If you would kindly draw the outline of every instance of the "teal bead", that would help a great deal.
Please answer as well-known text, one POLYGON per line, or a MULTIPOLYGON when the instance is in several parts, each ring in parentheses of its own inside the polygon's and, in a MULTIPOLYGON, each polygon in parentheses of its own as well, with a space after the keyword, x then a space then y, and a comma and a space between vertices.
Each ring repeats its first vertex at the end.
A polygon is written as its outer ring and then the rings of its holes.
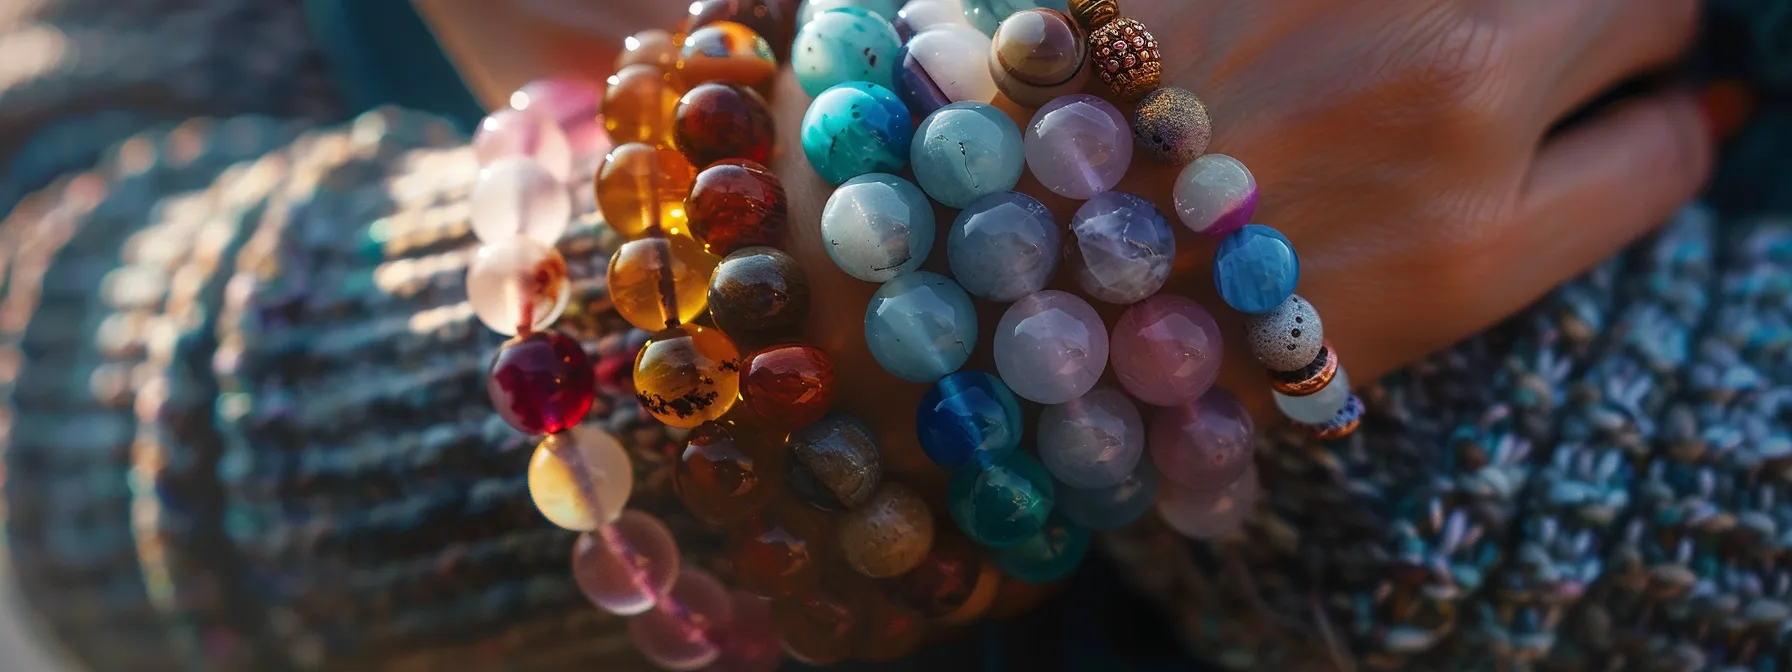
POLYGON ((854 177, 874 173, 895 173, 906 166, 913 132, 913 122, 906 108, 888 88, 865 82, 850 82, 825 90, 810 103, 803 120, 801 138, 805 154, 816 173, 831 184, 838 185, 854 177))
POLYGON ((803 0, 797 14, 797 26, 805 25, 827 11, 842 8, 856 8, 865 10, 875 14, 888 21, 896 21, 904 0, 803 0))
POLYGON ((894 74, 902 41, 889 21, 875 13, 858 7, 841 7, 822 12, 801 27, 793 44, 791 60, 793 70, 803 91, 810 96, 816 96, 833 87, 849 82, 867 82, 889 89, 894 89, 894 74))
POLYGON ((1089 529, 1054 514, 1037 534, 1015 546, 997 549, 992 552, 998 565, 1008 576, 1026 582, 1038 584, 1055 582, 1066 578, 1080 566, 1092 544, 1092 534, 1089 529))
POLYGON ((1299 277, 1299 262, 1292 243, 1280 232, 1266 226, 1252 224, 1245 226, 1225 238, 1216 250, 1213 268, 1215 285, 1224 301, 1234 309, 1247 314, 1257 314, 1269 311, 1282 304, 1295 291, 1299 277))
POLYGON ((1048 472, 1034 457, 1022 452, 1015 452, 985 469, 964 469, 953 473, 949 487, 949 508, 954 521, 972 539, 990 548, 1004 548, 1019 545, 1034 537, 1044 528, 1055 501, 1054 485, 1048 472))
POLYGON ((901 379, 913 382, 933 382, 959 369, 969 357, 977 340, 977 315, 969 295, 953 281, 934 273, 919 271, 902 275, 882 285, 869 302, 865 319, 865 334, 868 350, 885 370, 901 379))
POLYGON ((967 101, 949 104, 927 116, 915 131, 910 158, 917 181, 929 196, 950 208, 962 209, 983 196, 1009 191, 1017 184, 1025 166, 1023 138, 1019 129, 1006 114, 986 103, 967 101))
POLYGON ((963 0, 962 4, 967 21, 986 34, 993 36, 1001 22, 1016 12, 1039 8, 1045 8, 1064 12, 1068 11, 1068 0, 963 0))

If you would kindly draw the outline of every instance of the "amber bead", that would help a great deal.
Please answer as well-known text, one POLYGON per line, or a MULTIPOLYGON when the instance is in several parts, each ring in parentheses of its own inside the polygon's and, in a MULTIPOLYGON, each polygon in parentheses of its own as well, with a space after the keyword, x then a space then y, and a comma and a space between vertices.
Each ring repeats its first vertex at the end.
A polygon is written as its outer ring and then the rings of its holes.
POLYGON ((657 67, 668 72, 678 70, 681 54, 681 46, 676 35, 668 31, 657 29, 649 29, 625 38, 623 51, 618 57, 612 72, 619 72, 633 65, 648 65, 657 67))
POLYGON ((1137 100, 1158 87, 1161 79, 1161 56, 1157 41, 1141 22, 1121 17, 1092 30, 1088 38, 1097 75, 1120 99, 1128 101, 1137 100))
POLYGON ((775 127, 768 104, 758 93, 741 85, 721 82, 709 82, 693 88, 681 98, 674 113, 673 132, 676 145, 695 167, 705 167, 723 159, 740 159, 761 163, 770 159, 775 141, 775 127))
POLYGON ((683 155, 673 149, 632 142, 618 147, 606 159, 598 173, 595 186, 597 203, 608 224, 624 237, 631 239, 654 235, 684 235, 688 226, 684 204, 695 178, 695 171, 683 155))
POLYGON ((710 277, 719 262, 717 258, 704 251, 698 243, 685 236, 642 238, 625 243, 612 255, 607 272, 607 282, 613 304, 619 315, 638 328, 654 331, 690 322, 706 309, 710 277))
POLYGON ((932 513, 924 500, 912 489, 899 483, 885 483, 865 505, 843 516, 838 526, 838 538, 842 555, 847 564, 860 573, 872 578, 887 578, 907 572, 921 562, 931 548, 935 533, 932 513))
POLYGON ((685 203, 691 231, 714 254, 727 255, 746 246, 777 246, 782 240, 787 222, 788 202, 780 179, 763 165, 747 160, 724 160, 711 165, 697 175, 685 203))
POLYGON ((741 384, 743 403, 773 431, 791 432, 819 421, 832 406, 836 391, 835 367, 826 352, 805 344, 789 344, 770 347, 750 355, 745 365, 741 384))
POLYGON ((682 53, 684 73, 691 82, 711 81, 728 82, 750 86, 761 86, 777 72, 777 61, 767 40, 747 25, 729 21, 721 21, 693 30, 685 39, 682 53))
POLYGON ((490 366, 487 381, 487 390, 494 409, 511 427, 528 434, 554 434, 577 425, 591 408, 596 396, 594 369, 580 345, 575 339, 556 332, 537 332, 508 343, 497 352, 490 366))
POLYGON ((851 658, 873 661, 897 659, 913 651, 920 643, 924 634, 924 624, 918 614, 892 601, 870 580, 839 568, 822 573, 814 588, 773 603, 773 622, 785 642, 787 651, 800 660, 813 664, 828 664, 851 658))
POLYGON ((686 324, 656 334, 639 352, 636 359, 634 377, 637 399, 653 417, 672 427, 693 428, 706 421, 721 418, 737 400, 740 355, 732 341, 718 330, 686 324))
POLYGON ((708 293, 711 313, 719 327, 737 339, 749 342, 761 342, 794 334, 802 325, 808 314, 810 299, 810 289, 806 275, 799 264, 786 253, 770 247, 749 247, 735 252, 723 260, 711 276, 708 293))
POLYGON ((887 588, 896 599, 929 618, 945 617, 965 606, 976 592, 983 574, 981 550, 951 526, 938 526, 933 543, 926 554, 913 568, 887 582, 887 588))
POLYGON ((831 412, 818 421, 793 432, 788 439, 787 488, 800 499, 820 509, 831 511, 849 510, 864 504, 875 492, 882 477, 883 465, 882 451, 869 427, 855 417, 839 412, 831 412))
POLYGON ((716 524, 732 524, 757 515, 783 488, 783 447, 762 434, 728 420, 706 422, 692 431, 673 471, 674 489, 688 510, 699 519, 716 524))
POLYGON ((684 88, 682 77, 653 65, 637 64, 623 68, 608 80, 602 108, 605 127, 613 142, 620 144, 637 142, 666 147, 673 145, 673 118, 684 88))
POLYGON ((809 590, 815 585, 819 571, 831 557, 832 532, 822 514, 797 507, 774 505, 763 514, 745 522, 729 531, 724 551, 728 560, 732 564, 741 587, 764 597, 781 598, 809 590))
POLYGON ((691 5, 688 29, 692 31, 720 21, 730 21, 742 24, 754 31, 769 42, 778 58, 784 58, 795 36, 796 8, 797 3, 793 0, 699 0, 691 5))

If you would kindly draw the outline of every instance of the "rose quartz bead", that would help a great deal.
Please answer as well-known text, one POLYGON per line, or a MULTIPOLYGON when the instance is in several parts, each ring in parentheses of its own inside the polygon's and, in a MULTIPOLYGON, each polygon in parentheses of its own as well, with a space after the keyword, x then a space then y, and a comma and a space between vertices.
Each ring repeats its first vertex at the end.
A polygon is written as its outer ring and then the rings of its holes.
POLYGON ((520 326, 525 330, 541 330, 552 324, 564 311, 570 297, 571 286, 566 263, 557 250, 527 237, 515 236, 505 241, 480 247, 469 265, 466 286, 468 299, 477 316, 489 328, 504 335, 517 335, 520 326))
POLYGON ((652 609, 629 620, 628 627, 629 635, 637 650, 652 663, 664 669, 680 672, 700 669, 715 661, 721 653, 722 637, 733 621, 733 608, 731 596, 716 578, 700 569, 686 568, 681 570, 669 595, 652 609))
POLYGON ((512 108, 503 108, 493 112, 484 118, 472 141, 478 162, 485 167, 505 157, 520 156, 533 159, 558 180, 564 183, 570 179, 572 166, 571 151, 567 139, 554 119, 541 111, 525 111, 512 108))
POLYGON ((553 245, 567 230, 572 214, 571 195, 563 184, 535 161, 524 156, 509 156, 494 161, 481 170, 469 199, 472 231, 480 241, 488 244, 502 242, 519 234, 546 245, 553 245))
POLYGON ((642 613, 652 608, 672 587, 680 566, 679 550, 671 533, 663 523, 647 513, 631 510, 624 512, 611 526, 579 535, 573 550, 572 566, 575 582, 594 605, 610 613, 627 616, 642 613))
POLYGON ((1160 411, 1152 421, 1149 445, 1152 458, 1165 480, 1190 489, 1209 490, 1224 488, 1236 480, 1250 467, 1255 445, 1254 427, 1249 413, 1238 399, 1223 389, 1214 388, 1192 403, 1160 411))
POLYGON ((1000 320, 994 339, 994 353, 999 373, 1015 394, 1041 404, 1061 404, 1081 396, 1093 387, 1106 368, 1109 354, 1108 334, 1100 317, 1087 302, 1071 294, 1047 289, 1022 298, 1009 308, 1000 320))
POLYGON ((1126 391, 1145 403, 1160 406, 1174 406, 1195 400, 1212 387, 1219 374, 1222 356, 1221 332, 1214 318, 1196 302, 1181 296, 1159 293, 1132 306, 1115 322, 1111 336, 1112 366, 1126 391))
POLYGON ((531 82, 510 95, 510 107, 527 112, 538 112, 554 120, 568 143, 574 166, 592 165, 609 151, 612 144, 599 119, 601 100, 594 85, 572 78, 556 77, 531 82))
POLYGON ((716 661, 708 667, 708 672, 774 672, 783 662, 784 654, 780 638, 773 624, 771 601, 737 589, 730 593, 733 609, 732 623, 723 636, 722 650, 716 661))
POLYGON ((1258 201, 1258 188, 1254 177, 1241 161, 1223 154, 1208 154, 1198 158, 1183 169, 1174 187, 1174 206, 1181 221, 1196 233, 1224 238, 1248 224, 1256 209, 1258 201))
POLYGON ((1126 118, 1115 107, 1094 95, 1074 94, 1051 100, 1035 114, 1025 131, 1024 148, 1026 162, 1036 179, 1053 192, 1072 199, 1083 200, 1113 188, 1126 174, 1132 158, 1134 141, 1126 118))
POLYGON ((1218 490, 1193 490, 1166 480, 1159 484, 1158 510, 1167 524, 1184 535, 1199 539, 1213 538, 1237 530, 1257 503, 1261 491, 1254 468, 1244 474, 1228 487, 1218 490))

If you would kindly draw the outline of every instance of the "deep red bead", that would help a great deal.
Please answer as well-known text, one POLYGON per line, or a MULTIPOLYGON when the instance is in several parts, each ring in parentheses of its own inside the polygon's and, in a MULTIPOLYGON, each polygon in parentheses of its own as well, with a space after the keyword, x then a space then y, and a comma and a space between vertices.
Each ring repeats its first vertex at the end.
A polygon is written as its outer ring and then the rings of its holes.
POLYGON ((745 25, 761 35, 770 43, 781 61, 785 59, 796 32, 797 0, 699 0, 692 5, 685 33, 721 21, 731 21, 745 25))
POLYGON ((750 88, 730 83, 710 82, 693 88, 682 97, 676 108, 673 127, 675 144, 692 164, 700 169, 720 160, 742 159, 763 163, 770 158, 775 141, 775 127, 769 107, 764 98, 750 88))
POLYGON ((779 431, 788 432, 807 426, 821 419, 833 404, 836 390, 834 365, 826 353, 809 345, 793 344, 771 347, 750 355, 742 381, 742 398, 753 413, 779 431))
POLYGON ((704 242, 709 253, 723 256, 746 247, 761 246, 777 247, 781 243, 786 226, 788 206, 786 193, 778 177, 760 164, 743 160, 725 160, 710 166, 699 173, 686 200, 685 209, 693 235, 704 242))
POLYGON ((556 332, 537 332, 505 344, 497 353, 490 367, 487 382, 487 390, 494 408, 511 426, 525 433, 540 435, 557 433, 577 425, 591 408, 596 392, 594 369, 579 343, 574 339, 556 332))
POLYGON ((902 575, 889 580, 887 584, 895 598, 929 618, 940 618, 955 612, 968 602, 976 591, 982 574, 982 556, 976 547, 966 538, 950 529, 951 525, 939 525, 933 547, 919 565, 902 575))

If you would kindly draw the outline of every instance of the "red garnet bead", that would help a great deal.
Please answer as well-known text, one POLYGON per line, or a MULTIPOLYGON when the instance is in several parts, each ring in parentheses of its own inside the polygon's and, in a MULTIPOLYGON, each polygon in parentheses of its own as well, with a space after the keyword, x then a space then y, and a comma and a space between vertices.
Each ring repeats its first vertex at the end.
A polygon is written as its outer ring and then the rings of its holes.
POLYGON ((577 425, 591 408, 596 394, 594 369, 581 346, 575 339, 556 332, 537 332, 505 344, 496 354, 488 373, 487 390, 494 408, 505 421, 518 430, 528 434, 540 435, 555 434, 577 425))
POLYGON ((827 353, 805 344, 790 344, 771 347, 751 355, 746 366, 742 384, 743 400, 751 411, 776 431, 787 433, 814 423, 826 415, 835 398, 835 368, 827 353))
POLYGON ((710 254, 723 256, 743 248, 755 246, 778 246, 782 239, 787 221, 787 205, 786 193, 778 177, 761 164, 745 160, 725 160, 709 166, 697 175, 686 200, 685 209, 693 235, 704 242, 710 254))
POLYGON ((723 159, 743 159, 763 163, 770 158, 775 140, 775 127, 769 107, 763 97, 748 87, 722 82, 710 82, 693 88, 683 96, 676 107, 673 128, 675 144, 694 166, 701 168, 723 159))

